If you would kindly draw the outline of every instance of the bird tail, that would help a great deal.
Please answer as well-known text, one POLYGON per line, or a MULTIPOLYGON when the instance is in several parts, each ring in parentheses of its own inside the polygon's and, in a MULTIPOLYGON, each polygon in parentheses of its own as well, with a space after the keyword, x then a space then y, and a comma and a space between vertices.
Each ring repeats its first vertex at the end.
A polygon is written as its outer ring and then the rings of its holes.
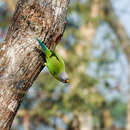
POLYGON ((37 38, 35 39, 37 40, 39 44, 42 48, 46 56, 49 57, 51 55, 51 51, 46 47, 46 45, 37 38))
POLYGON ((37 37, 36 39, 42 48, 44 52, 45 51, 48 49, 45 44, 41 42, 37 37))

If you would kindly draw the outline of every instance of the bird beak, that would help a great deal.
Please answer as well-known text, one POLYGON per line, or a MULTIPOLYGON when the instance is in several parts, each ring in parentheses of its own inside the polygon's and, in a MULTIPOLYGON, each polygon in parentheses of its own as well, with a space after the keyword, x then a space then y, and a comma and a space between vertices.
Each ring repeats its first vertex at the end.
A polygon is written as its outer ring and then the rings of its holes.
POLYGON ((66 81, 65 79, 65 83, 68 83, 69 85, 70 81, 68 78, 66 81))

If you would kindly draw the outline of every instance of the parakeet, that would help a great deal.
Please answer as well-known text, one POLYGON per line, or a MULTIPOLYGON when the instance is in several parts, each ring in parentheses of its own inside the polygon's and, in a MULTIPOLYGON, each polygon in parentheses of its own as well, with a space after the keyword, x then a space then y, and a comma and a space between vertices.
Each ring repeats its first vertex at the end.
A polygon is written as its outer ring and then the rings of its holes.
POLYGON ((66 72, 65 71, 65 64, 61 56, 56 53, 53 51, 49 50, 43 42, 41 42, 37 37, 36 39, 42 48, 43 51, 45 55, 46 62, 45 64, 47 67, 52 76, 56 78, 58 80, 64 83, 70 83, 69 77, 68 76, 66 72))

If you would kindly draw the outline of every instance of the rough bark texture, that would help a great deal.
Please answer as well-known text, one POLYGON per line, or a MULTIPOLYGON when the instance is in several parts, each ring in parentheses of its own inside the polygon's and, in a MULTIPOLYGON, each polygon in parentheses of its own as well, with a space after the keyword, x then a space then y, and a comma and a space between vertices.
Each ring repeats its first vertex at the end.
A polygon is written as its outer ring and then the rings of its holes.
POLYGON ((12 122, 21 103, 25 94, 32 84, 34 80, 35 80, 42 69, 44 65, 44 59, 42 55, 40 46, 39 46, 34 37, 34 34, 50 48, 52 48, 57 41, 63 34, 66 21, 66 13, 69 1, 70 0, 19 0, 17 4, 16 11, 15 11, 12 23, 8 30, 8 32, 5 40, 0 46, 0 130, 6 130, 10 129, 12 122))

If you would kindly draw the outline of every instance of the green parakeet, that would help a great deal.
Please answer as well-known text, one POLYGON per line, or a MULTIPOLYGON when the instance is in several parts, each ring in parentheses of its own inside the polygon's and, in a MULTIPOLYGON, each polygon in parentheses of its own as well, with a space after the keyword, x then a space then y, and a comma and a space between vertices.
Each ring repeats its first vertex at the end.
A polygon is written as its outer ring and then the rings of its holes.
POLYGON ((58 80, 64 83, 70 83, 69 77, 68 76, 66 72, 65 71, 65 65, 63 60, 61 56, 60 56, 56 53, 53 51, 49 50, 43 42, 41 42, 37 37, 36 39, 42 48, 45 55, 46 62, 45 64, 47 67, 49 71, 52 75, 54 77, 58 80))

